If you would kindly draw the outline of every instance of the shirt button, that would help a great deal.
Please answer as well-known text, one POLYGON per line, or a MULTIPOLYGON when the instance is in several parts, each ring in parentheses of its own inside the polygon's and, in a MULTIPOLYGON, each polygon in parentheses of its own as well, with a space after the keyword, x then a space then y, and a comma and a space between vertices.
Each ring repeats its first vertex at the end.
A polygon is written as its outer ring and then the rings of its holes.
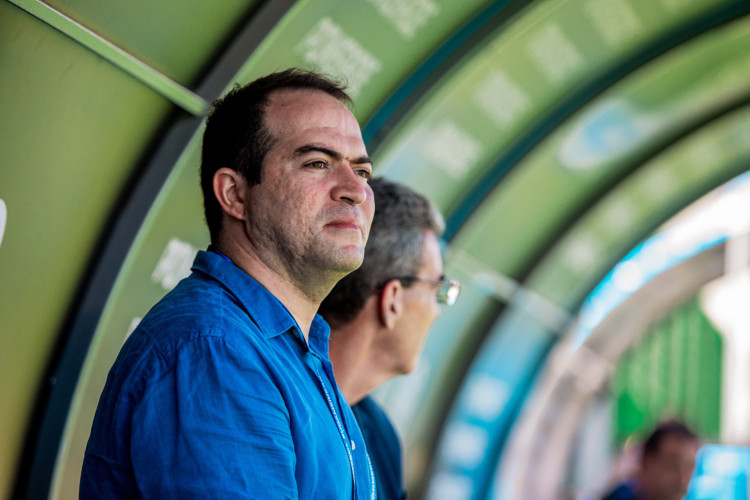
POLYGON ((354 450, 356 449, 356 445, 354 441, 352 439, 351 442, 351 449, 354 450))

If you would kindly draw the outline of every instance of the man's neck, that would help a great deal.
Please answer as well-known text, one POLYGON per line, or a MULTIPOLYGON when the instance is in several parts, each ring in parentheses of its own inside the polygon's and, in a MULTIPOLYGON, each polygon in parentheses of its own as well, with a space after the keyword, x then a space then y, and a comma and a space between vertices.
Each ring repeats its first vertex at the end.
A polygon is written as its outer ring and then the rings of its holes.
POLYGON ((307 342, 312 322, 323 297, 317 300, 317 294, 313 297, 303 292, 299 285, 288 277, 288 273, 281 272, 273 268, 261 259, 255 251, 247 245, 238 244, 230 239, 224 239, 215 244, 216 249, 226 255, 234 264, 256 280, 272 294, 287 308, 294 318, 307 342))
POLYGON ((332 330, 329 345, 329 356, 333 365, 336 382, 350 405, 354 405, 365 397, 376 387, 392 378, 394 374, 384 369, 373 354, 372 349, 376 333, 371 322, 362 321, 362 313, 357 318, 348 324, 332 330))

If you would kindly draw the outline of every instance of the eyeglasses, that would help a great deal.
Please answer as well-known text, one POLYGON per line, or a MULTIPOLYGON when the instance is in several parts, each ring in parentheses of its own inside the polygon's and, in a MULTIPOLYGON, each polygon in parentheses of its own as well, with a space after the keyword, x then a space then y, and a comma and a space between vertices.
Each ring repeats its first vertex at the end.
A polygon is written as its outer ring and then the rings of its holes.
POLYGON ((406 286, 414 282, 422 282, 439 286, 436 297, 438 303, 450 306, 454 305, 460 293, 461 285, 458 281, 446 278, 438 280, 433 280, 412 276, 404 276, 391 279, 396 279, 406 286))

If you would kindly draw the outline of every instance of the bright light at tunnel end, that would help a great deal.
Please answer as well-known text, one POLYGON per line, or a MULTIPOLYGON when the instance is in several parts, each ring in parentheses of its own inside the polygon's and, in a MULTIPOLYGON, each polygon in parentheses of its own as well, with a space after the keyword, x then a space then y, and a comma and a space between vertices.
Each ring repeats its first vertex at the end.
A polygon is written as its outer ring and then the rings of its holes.
POLYGON ((4 236, 7 220, 7 207, 3 199, 0 199, 0 246, 2 246, 3 236, 4 236))
POLYGON ((657 275, 704 250, 735 236, 750 231, 750 171, 725 184, 673 218, 662 230, 629 253, 589 295, 580 311, 576 329, 571 335, 571 346, 574 350, 582 345, 597 325, 629 296, 635 292, 657 275))

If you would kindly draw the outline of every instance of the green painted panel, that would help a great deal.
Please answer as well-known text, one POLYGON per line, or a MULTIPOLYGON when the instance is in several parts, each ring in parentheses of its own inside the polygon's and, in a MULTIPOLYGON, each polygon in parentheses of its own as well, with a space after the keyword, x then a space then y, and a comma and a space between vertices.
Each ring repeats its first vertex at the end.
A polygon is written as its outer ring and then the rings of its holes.
POLYGON ((617 181, 638 166, 639 157, 669 138, 709 118, 715 111, 745 100, 750 93, 750 18, 697 38, 659 58, 610 89, 575 116, 529 155, 497 188, 453 241, 501 272, 514 277, 528 266, 540 247, 548 245, 551 237, 574 216, 587 208, 600 190, 617 181))
POLYGON ((149 65, 188 87, 227 41, 227 36, 243 23, 248 14, 260 0, 223 0, 219 2, 207 2, 199 0, 167 1, 134 0, 119 2, 112 2, 96 0, 51 0, 47 3, 149 65))
POLYGON ((468 0, 459 2, 450 0, 358 0, 336 1, 311 0, 298 2, 253 54, 236 79, 244 82, 267 73, 290 66, 299 66, 317 69, 346 80, 356 104, 355 113, 362 124, 412 71, 441 43, 485 4, 487 0, 468 0))
POLYGON ((699 336, 694 332, 701 331, 715 331, 715 327, 704 314, 698 314, 691 333, 693 339, 700 338, 700 342, 695 342, 697 349, 690 351, 694 359, 700 360, 697 365, 691 366, 691 370, 697 371, 694 375, 699 380, 696 385, 698 389, 691 397, 696 413, 700 415, 701 421, 706 424, 702 431, 708 438, 718 439, 721 429, 720 425, 721 419, 720 413, 722 394, 721 390, 722 384, 722 371, 711 368, 715 366, 721 366, 723 343, 721 335, 709 335, 699 336))
POLYGON ((83 457, 95 410, 109 370, 124 341, 146 312, 182 278, 188 274, 198 248, 206 248, 209 242, 208 232, 205 228, 196 163, 200 155, 199 142, 194 140, 185 152, 165 184, 133 244, 108 300, 91 345, 77 386, 63 439, 63 452, 58 460, 53 481, 53 498, 76 498, 83 457))
POLYGON ((685 138, 649 161, 611 191, 587 212, 555 246, 540 263, 525 284, 563 307, 574 310, 594 286, 611 268, 617 260, 639 242, 647 233, 687 204, 713 188, 750 168, 750 107, 745 107, 711 123, 685 138))
MULTIPOLYGON (((687 346, 690 339, 689 333, 694 317, 685 315, 677 319, 672 326, 670 333, 670 342, 669 351, 670 363, 675 372, 686 374, 691 368, 688 364, 688 355, 687 346)), ((679 384, 677 376, 670 378, 670 385, 667 392, 668 396, 667 406, 674 408, 687 408, 687 393, 692 392, 685 380, 679 384)))
MULTIPOLYGON (((498 158, 563 98, 637 54, 667 31, 699 19, 717 7, 738 2, 729 0, 607 0, 548 0, 534 2, 517 16, 512 24, 502 27, 422 100, 417 109, 392 134, 393 139, 385 144, 376 157, 379 172, 407 184, 420 186, 449 214, 461 195, 495 164, 498 158)), ((530 203, 556 189, 557 179, 553 178, 541 192, 523 192, 530 203)), ((520 210, 514 213, 519 225, 525 225, 533 219, 520 210)))
POLYGON ((720 429, 721 386, 721 365, 722 343, 720 335, 710 323, 702 312, 697 299, 693 298, 675 310, 644 334, 644 338, 621 358, 617 365, 611 388, 616 404, 614 432, 615 441, 620 445, 630 436, 645 437, 659 420, 666 418, 680 418, 687 422, 704 440, 718 440, 720 429))
POLYGON ((4 110, 0 131, 0 198, 7 209, 7 223, 0 248, 0 395, 1 401, 10 402, 0 413, 0 498, 5 498, 11 484, 35 395, 50 354, 92 254, 134 166, 171 107, 166 101, 76 43, 7 2, 0 2, 0 109, 4 110))

